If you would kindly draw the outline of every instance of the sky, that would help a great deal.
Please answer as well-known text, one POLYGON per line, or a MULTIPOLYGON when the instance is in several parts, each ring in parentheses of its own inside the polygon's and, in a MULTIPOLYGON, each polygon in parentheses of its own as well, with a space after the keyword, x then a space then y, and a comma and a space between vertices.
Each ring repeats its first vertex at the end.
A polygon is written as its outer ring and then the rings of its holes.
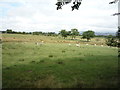
POLYGON ((56 5, 57 0, 0 0, 0 30, 3 31, 8 30, 6 29, 11 29, 14 31, 19 31, 32 32, 36 31, 49 32, 58 32, 63 29, 69 31, 74 28, 77 28, 79 32, 80 31, 83 31, 92 30, 96 32, 115 32, 117 31, 118 23, 118 16, 113 16, 111 15, 118 12, 118 3, 114 4, 110 4, 108 3, 112 1, 110 0, 82 0, 82 3, 78 10, 71 11, 71 7, 73 4, 74 3, 67 4, 69 5, 64 5, 61 10, 56 10, 56 5))

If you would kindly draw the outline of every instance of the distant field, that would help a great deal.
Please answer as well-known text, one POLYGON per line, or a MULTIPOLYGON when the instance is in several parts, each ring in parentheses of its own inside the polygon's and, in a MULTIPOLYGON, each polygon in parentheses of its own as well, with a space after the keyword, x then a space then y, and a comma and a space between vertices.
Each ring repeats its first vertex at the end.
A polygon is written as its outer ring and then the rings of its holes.
POLYGON ((76 40, 70 40, 70 36, 65 40, 59 36, 59 37, 46 36, 26 35, 8 34, 4 34, 2 40, 3 38, 2 49, 2 54, 3 76, 3 88, 102 88, 113 88, 117 87, 118 79, 118 63, 117 52, 117 48, 107 47, 105 44, 105 39, 103 38, 95 38, 90 41, 92 42, 86 42, 86 40, 82 40, 78 36, 76 40), (44 45, 37 45, 34 43, 38 42, 42 42, 40 41, 44 41, 44 45), (76 43, 80 42, 80 47, 76 47, 76 43), (103 44, 104 45, 103 47, 99 46, 103 44), (70 46, 67 44, 71 43, 71 45, 70 46), (97 43, 97 46, 93 45, 97 43), (85 45, 86 43, 90 45, 85 45))
POLYGON ((13 34, 3 34, 2 37, 3 37, 3 41, 6 42, 39 42, 44 41, 46 43, 78 43, 79 42, 81 44, 87 44, 85 43, 90 44, 92 44, 103 45, 101 44, 106 45, 105 42, 105 38, 100 37, 102 38, 98 37, 100 38, 96 37, 91 40, 91 42, 87 42, 87 40, 85 39, 81 39, 81 36, 77 36, 76 39, 77 40, 71 40, 71 37, 66 37, 68 38, 64 39, 60 36, 56 37, 50 36, 34 35, 27 35, 13 34))

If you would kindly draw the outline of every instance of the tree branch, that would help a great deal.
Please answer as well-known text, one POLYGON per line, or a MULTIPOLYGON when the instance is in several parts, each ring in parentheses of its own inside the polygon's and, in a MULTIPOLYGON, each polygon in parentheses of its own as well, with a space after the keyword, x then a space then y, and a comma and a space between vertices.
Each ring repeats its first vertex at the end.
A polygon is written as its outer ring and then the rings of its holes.
POLYGON ((108 4, 112 4, 118 2, 120 0, 115 0, 111 2, 108 4))

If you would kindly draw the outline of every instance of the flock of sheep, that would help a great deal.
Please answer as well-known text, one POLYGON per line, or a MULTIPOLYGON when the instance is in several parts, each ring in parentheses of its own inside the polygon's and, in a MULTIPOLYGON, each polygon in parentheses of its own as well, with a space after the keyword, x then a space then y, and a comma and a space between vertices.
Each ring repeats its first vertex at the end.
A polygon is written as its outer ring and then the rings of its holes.
MULTIPOLYGON (((44 43, 44 41, 40 41, 42 42, 37 42, 34 44, 39 45, 43 45, 44 43)), ((78 43, 74 45, 77 47, 80 47, 80 43, 78 43)), ((73 45, 69 43, 68 46, 72 46, 73 45)), ((101 47, 104 47, 104 45, 101 45, 101 47)), ((87 46, 90 44, 85 44, 87 46)), ((97 46, 95 43, 94 46, 97 46)))

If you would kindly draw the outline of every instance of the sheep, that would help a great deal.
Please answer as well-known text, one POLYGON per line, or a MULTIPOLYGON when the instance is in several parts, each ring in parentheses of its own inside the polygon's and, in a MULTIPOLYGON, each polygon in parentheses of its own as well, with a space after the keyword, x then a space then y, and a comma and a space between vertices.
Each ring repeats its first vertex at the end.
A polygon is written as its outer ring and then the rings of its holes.
POLYGON ((109 48, 110 48, 110 46, 106 46, 109 48))
POLYGON ((27 44, 27 42, 23 42, 23 44, 27 44))
POLYGON ((80 44, 76 44, 77 47, 80 47, 80 44))
POLYGON ((96 46, 96 44, 93 45, 96 46))
POLYGON ((45 41, 41 41, 43 45, 44 42, 45 41))
POLYGON ((37 45, 43 45, 43 42, 45 41, 41 41, 41 42, 34 43, 37 45))
POLYGON ((68 45, 71 46, 70 42, 68 45))
POLYGON ((88 45, 90 44, 85 44, 88 45))
POLYGON ((103 47, 103 45, 100 46, 103 47))

